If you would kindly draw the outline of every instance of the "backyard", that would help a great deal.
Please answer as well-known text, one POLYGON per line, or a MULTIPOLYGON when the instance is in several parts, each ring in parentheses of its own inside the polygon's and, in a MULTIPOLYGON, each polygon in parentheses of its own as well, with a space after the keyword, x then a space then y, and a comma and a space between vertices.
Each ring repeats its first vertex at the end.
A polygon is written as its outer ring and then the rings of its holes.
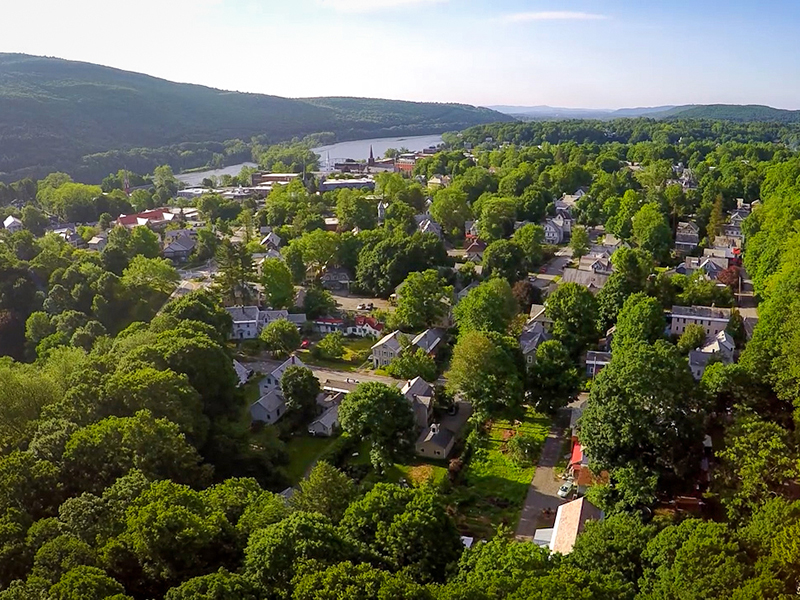
POLYGON ((539 454, 550 429, 552 419, 529 408, 521 421, 496 420, 490 424, 487 434, 478 445, 455 483, 450 484, 448 477, 448 461, 431 461, 418 457, 406 464, 394 464, 380 479, 370 466, 369 443, 363 440, 347 458, 346 464, 361 470, 365 482, 385 481, 395 483, 403 480, 416 487, 430 482, 441 489, 462 533, 484 539, 491 538, 500 524, 515 528, 533 476, 539 454), (516 436, 528 441, 529 452, 523 457, 512 457, 509 441, 516 436))
POLYGON ((549 432, 550 418, 529 408, 521 422, 499 420, 492 422, 483 444, 475 450, 462 475, 461 480, 453 489, 449 496, 457 511, 457 522, 461 530, 482 538, 490 538, 498 525, 515 526, 535 470, 539 452, 549 432), (507 443, 514 435, 530 441, 531 451, 523 461, 513 459, 507 443))
POLYGON ((248 407, 259 398, 259 392, 258 379, 253 379, 243 387, 246 403, 238 426, 249 432, 251 447, 256 450, 283 446, 290 462, 283 468, 291 484, 295 485, 301 481, 308 470, 334 442, 337 438, 315 437, 303 432, 296 433, 286 443, 280 440, 278 434, 280 423, 275 426, 265 425, 253 428, 248 407))
POLYGON ((332 359, 313 356, 311 350, 301 350, 296 352, 296 354, 304 364, 350 372, 355 372, 365 363, 375 342, 372 338, 343 338, 344 354, 340 359, 332 359))
POLYGON ((309 469, 327 449, 333 444, 336 439, 335 437, 316 437, 308 435, 295 435, 286 444, 286 451, 289 457, 289 463, 285 468, 286 474, 292 485, 297 485, 304 477, 309 469))

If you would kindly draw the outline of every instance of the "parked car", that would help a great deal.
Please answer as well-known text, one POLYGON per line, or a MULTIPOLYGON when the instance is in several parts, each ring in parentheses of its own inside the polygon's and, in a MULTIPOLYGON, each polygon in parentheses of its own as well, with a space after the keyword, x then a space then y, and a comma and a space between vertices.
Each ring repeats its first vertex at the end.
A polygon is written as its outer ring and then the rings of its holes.
POLYGON ((572 481, 568 481, 562 484, 557 493, 558 496, 562 498, 567 498, 574 490, 575 486, 572 481))
POLYGON ((310 345, 310 341, 307 339, 303 339, 300 346, 301 349, 308 349, 310 345))
POLYGON ((365 310, 367 309, 367 305, 362 303, 362 304, 357 305, 357 310, 365 310))

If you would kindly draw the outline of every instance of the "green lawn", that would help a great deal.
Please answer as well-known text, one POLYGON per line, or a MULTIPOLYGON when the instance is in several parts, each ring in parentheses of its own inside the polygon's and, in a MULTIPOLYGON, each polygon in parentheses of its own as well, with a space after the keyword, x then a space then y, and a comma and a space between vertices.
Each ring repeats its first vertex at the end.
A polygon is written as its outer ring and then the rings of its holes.
POLYGON ((335 441, 336 437, 316 437, 308 435, 300 435, 292 437, 286 445, 286 451, 289 457, 289 463, 286 468, 286 473, 292 484, 294 485, 301 481, 306 471, 331 445, 335 441))
POLYGON ((341 359, 314 358, 309 350, 301 350, 296 353, 303 362, 309 365, 350 372, 354 372, 358 370, 364 362, 363 354, 370 350, 375 341, 370 338, 344 338, 343 343, 345 350, 344 354, 341 359))
POLYGON ((463 475, 463 483, 454 489, 451 496, 458 509, 458 522, 463 529, 481 537, 491 537, 495 527, 500 524, 515 526, 535 470, 538 453, 546 438, 550 427, 550 419, 529 408, 526 415, 520 424, 500 420, 493 423, 484 446, 475 451, 463 475), (518 464, 507 454, 506 441, 515 434, 529 437, 535 440, 538 447, 536 454, 527 464, 518 464))

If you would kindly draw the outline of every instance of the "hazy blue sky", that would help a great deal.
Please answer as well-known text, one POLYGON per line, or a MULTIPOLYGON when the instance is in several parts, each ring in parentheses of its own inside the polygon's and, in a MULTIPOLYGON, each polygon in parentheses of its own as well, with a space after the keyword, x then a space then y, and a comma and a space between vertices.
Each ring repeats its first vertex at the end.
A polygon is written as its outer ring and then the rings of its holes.
POLYGON ((593 108, 718 102, 767 104, 784 108, 800 108, 800 3, 795 0, 676 0, 669 2, 644 0, 143 0, 6 0, 2 10, 4 26, 0 50, 32 53, 94 62, 175 80, 237 90, 291 96, 342 95, 490 104, 548 105, 593 108))

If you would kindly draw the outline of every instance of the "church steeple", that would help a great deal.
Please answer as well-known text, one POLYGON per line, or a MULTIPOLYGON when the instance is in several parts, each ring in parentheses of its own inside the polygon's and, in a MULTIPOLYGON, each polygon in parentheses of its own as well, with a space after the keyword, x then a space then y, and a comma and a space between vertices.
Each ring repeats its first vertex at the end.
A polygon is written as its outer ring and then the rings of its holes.
POLYGON ((371 144, 370 147, 370 152, 368 162, 368 166, 374 166, 375 162, 373 150, 373 146, 371 144))

